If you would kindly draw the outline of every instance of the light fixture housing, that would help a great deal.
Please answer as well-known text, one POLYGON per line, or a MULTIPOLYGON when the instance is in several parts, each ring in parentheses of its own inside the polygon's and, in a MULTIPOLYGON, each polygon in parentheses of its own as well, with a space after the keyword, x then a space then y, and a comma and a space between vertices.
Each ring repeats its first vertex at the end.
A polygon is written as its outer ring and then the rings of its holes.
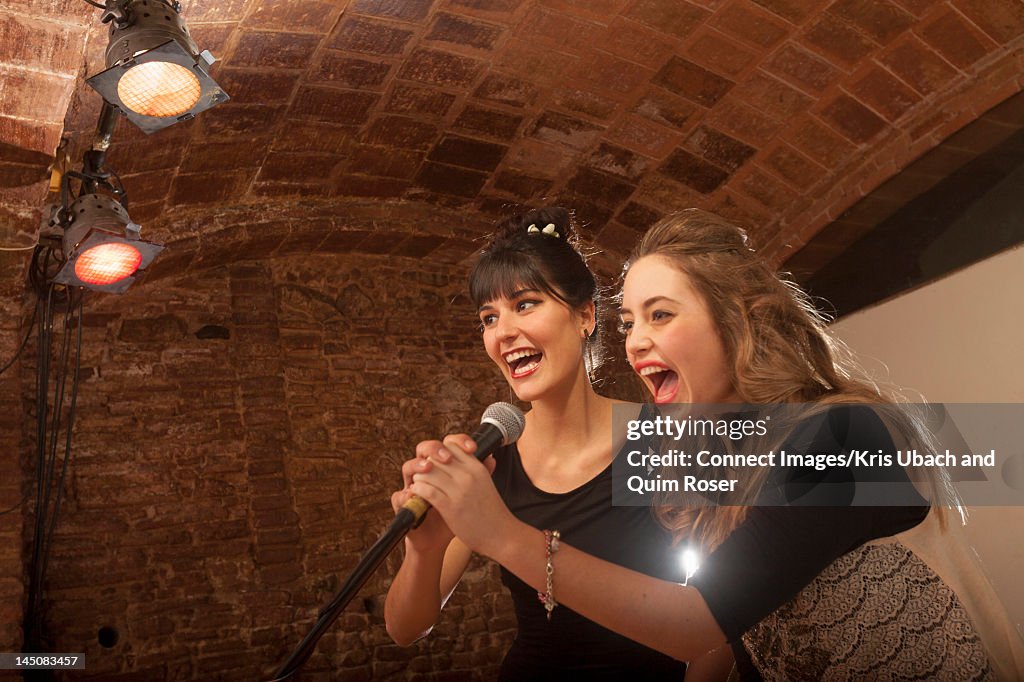
POLYGON ((104 195, 92 193, 83 195, 73 202, 59 219, 64 226, 62 245, 65 262, 51 281, 111 293, 123 293, 137 280, 141 273, 163 249, 163 245, 141 240, 139 236, 141 227, 132 221, 126 209, 117 200, 104 195))
POLYGON ((86 80, 107 102, 122 112, 129 120, 148 134, 188 119, 230 98, 209 75, 208 70, 215 60, 208 51, 200 51, 179 14, 177 4, 161 0, 116 0, 103 14, 102 21, 112 23, 105 62, 107 69, 86 80))

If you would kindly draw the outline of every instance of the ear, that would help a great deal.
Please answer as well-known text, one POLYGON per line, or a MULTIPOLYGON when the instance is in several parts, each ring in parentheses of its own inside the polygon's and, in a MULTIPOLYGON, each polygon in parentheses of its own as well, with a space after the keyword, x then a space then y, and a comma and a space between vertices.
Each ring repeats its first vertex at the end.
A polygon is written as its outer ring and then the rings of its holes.
POLYGON ((576 316, 578 323, 580 329, 587 329, 592 333, 596 326, 596 310, 595 303, 591 300, 579 307, 576 312, 576 316))

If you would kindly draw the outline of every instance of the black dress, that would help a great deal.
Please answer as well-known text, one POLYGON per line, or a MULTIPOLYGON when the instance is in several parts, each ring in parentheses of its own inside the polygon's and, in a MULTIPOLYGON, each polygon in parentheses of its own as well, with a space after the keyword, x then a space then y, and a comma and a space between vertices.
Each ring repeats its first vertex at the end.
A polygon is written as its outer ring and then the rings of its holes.
MULTIPOLYGON (((654 520, 650 507, 612 506, 612 465, 575 490, 556 494, 540 490, 533 485, 523 469, 515 444, 501 449, 496 455, 497 466, 493 478, 498 490, 509 509, 520 520, 538 529, 559 530, 563 541, 584 552, 625 567, 667 580, 682 581, 681 568, 669 534, 654 520)), ((682 680, 685 670, 685 664, 621 636, 560 605, 554 609, 550 622, 535 590, 502 567, 502 581, 510 590, 518 623, 518 634, 501 667, 501 680, 598 680, 639 682, 650 680, 682 680)), ((571 578, 560 576, 556 570, 554 576, 554 595, 557 602, 559 581, 571 578)), ((586 580, 587 576, 571 576, 572 580, 586 580)), ((624 449, 616 457, 626 457, 624 449)))

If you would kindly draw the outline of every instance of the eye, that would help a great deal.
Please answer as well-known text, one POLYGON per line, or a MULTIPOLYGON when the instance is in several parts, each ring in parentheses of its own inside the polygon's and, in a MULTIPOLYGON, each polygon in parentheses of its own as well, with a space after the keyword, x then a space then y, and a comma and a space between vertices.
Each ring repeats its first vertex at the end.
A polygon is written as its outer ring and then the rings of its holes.
POLYGON ((660 310, 655 310, 651 315, 652 322, 663 322, 669 320, 674 315, 671 313, 666 311, 660 310))
POLYGON ((516 305, 516 309, 518 312, 522 312, 540 304, 540 301, 532 299, 526 299, 519 301, 516 305))
POLYGON ((481 332, 495 323, 497 319, 497 315, 492 313, 481 315, 480 320, 479 329, 481 332))
POLYGON ((619 333, 628 336, 631 331, 633 327, 633 321, 629 320, 621 319, 619 323, 617 328, 619 333))

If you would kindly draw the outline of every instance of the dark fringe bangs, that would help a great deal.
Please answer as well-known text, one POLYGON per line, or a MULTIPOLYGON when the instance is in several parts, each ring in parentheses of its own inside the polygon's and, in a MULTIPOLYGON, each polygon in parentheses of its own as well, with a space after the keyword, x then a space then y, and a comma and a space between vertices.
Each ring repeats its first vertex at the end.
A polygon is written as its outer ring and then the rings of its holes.
POLYGON ((505 251, 504 253, 485 253, 473 268, 470 279, 470 296, 475 306, 479 307, 498 298, 511 298, 515 293, 524 289, 535 289, 548 294, 564 302, 564 297, 552 287, 537 264, 537 260, 532 255, 520 252, 505 251))

